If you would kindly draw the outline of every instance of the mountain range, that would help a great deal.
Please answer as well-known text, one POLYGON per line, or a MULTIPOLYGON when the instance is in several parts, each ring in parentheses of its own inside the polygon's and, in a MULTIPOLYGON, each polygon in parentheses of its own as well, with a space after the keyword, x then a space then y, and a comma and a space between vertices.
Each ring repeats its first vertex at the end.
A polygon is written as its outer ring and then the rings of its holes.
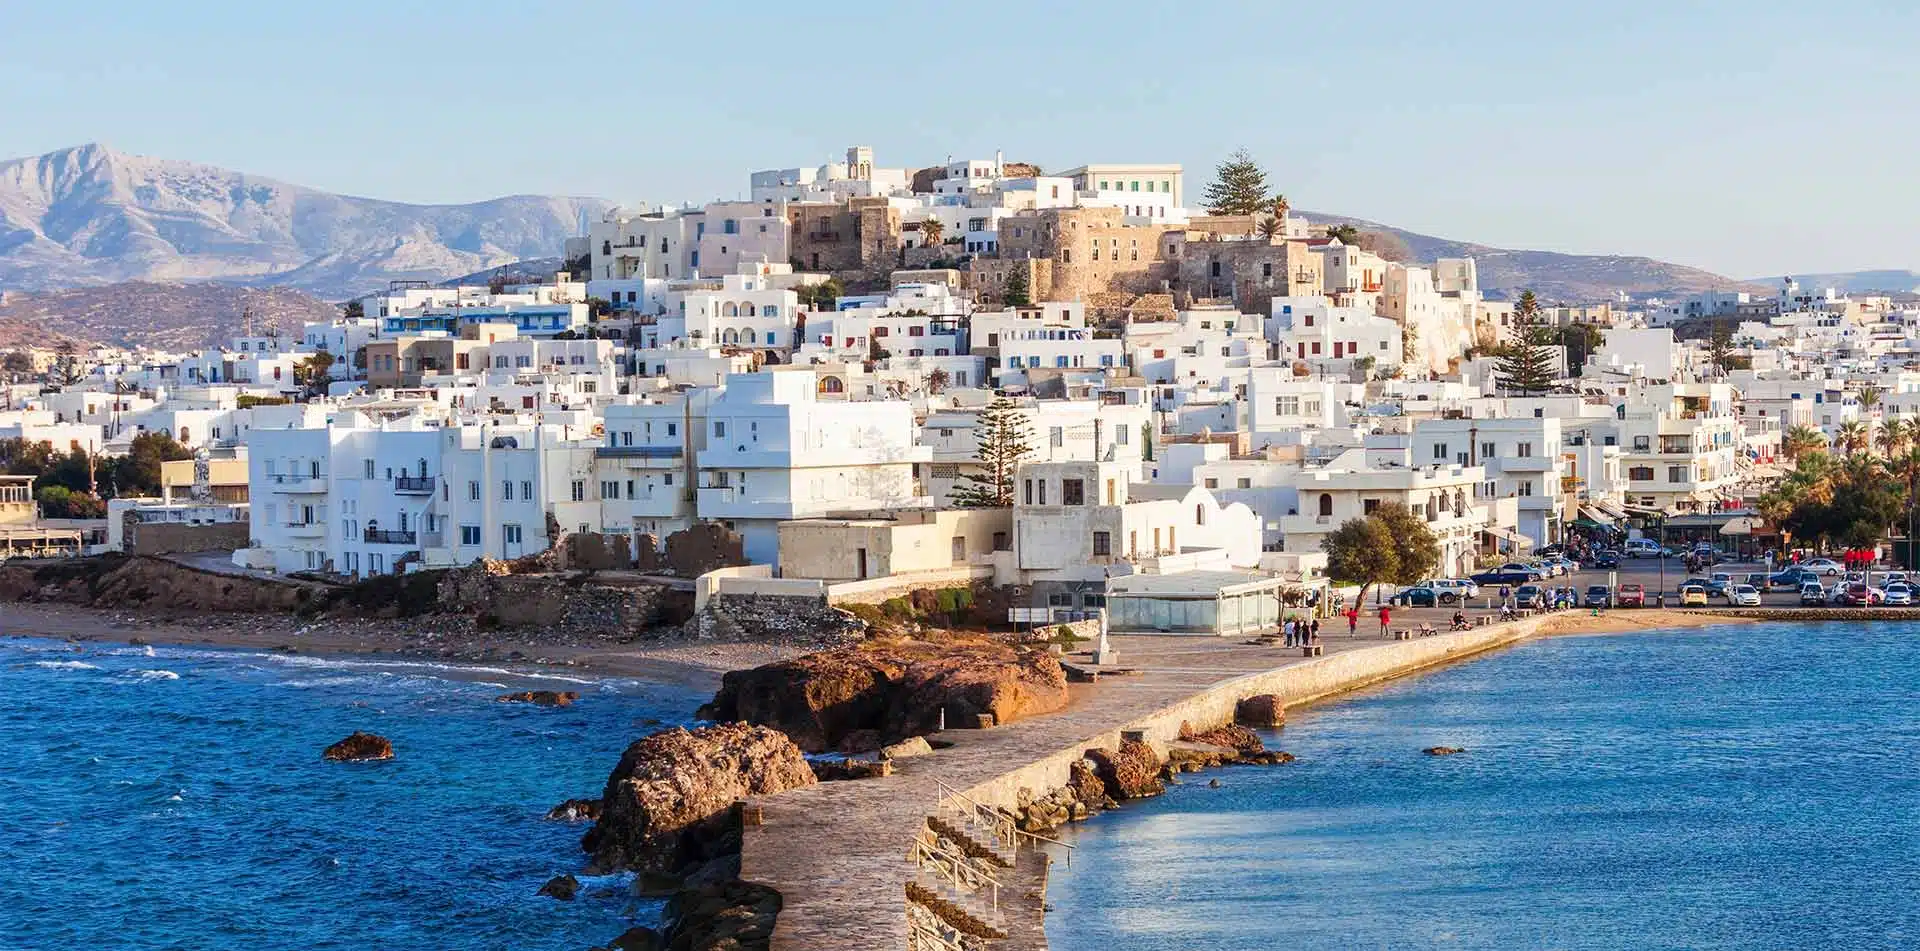
MULTIPOLYGON (((578 233, 582 218, 598 218, 612 203, 592 198, 521 195, 461 205, 420 205, 341 195, 208 165, 138 156, 91 144, 0 163, 0 325, 0 341, 53 332, 85 339, 178 348, 214 342, 238 329, 247 313, 258 323, 278 318, 286 329, 329 311, 321 298, 337 300, 378 290, 391 280, 443 282, 465 276, 551 272, 566 239, 578 233)), ((1771 291, 1778 279, 1747 282, 1645 257, 1510 249, 1427 235, 1361 219, 1303 211, 1310 221, 1352 224, 1398 237, 1414 262, 1473 256, 1482 288, 1495 297, 1530 289, 1547 301, 1595 301, 1626 294, 1685 294, 1709 289, 1771 291)), ((1888 290, 1920 288, 1920 275, 1907 270, 1799 276, 1803 286, 1888 290)))
POLYGON ((130 281, 221 281, 238 285, 287 287, 334 299, 369 292, 394 279, 438 281, 455 275, 558 252, 586 216, 596 217, 611 204, 597 199, 522 195, 460 205, 417 205, 340 195, 207 165, 130 155, 96 143, 0 163, 0 290, 43 291, 130 281))

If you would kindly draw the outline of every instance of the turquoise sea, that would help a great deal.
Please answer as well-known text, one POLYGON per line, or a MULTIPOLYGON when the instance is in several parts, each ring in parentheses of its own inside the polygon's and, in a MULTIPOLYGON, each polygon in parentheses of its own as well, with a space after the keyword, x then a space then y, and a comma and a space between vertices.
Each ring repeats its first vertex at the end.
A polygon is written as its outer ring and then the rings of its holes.
POLYGON ((1909 949, 1920 947, 1920 623, 1733 625, 1695 630, 1542 640, 1298 713, 1268 744, 1299 756, 1292 766, 1232 768, 1186 780, 1163 797, 1103 815, 1066 833, 1077 849, 1070 869, 1056 863, 1047 928, 1052 951, 1404 949, 1909 949), (1430 758, 1420 751, 1435 745, 1467 747, 1463 755, 1430 758))
POLYGON ((553 874, 579 871, 581 826, 545 821, 544 811, 568 797, 596 797, 625 745, 666 723, 684 721, 703 697, 679 687, 620 680, 567 680, 513 670, 229 650, 72 645, 53 641, 0 639, 0 932, 0 949, 579 949, 609 941, 633 923, 652 923, 659 907, 630 899, 620 878, 584 879, 581 898, 565 904, 534 894, 553 874), (397 750, 393 761, 364 764, 324 763, 321 749, 358 728, 388 736, 397 750), (584 699, 563 710, 493 702, 502 691, 537 688, 578 690, 584 699))

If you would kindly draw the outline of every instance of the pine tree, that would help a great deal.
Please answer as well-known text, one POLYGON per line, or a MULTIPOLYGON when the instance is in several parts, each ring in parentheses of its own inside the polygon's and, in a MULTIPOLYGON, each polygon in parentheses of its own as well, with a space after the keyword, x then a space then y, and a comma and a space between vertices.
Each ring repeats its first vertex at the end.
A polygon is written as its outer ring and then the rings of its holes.
POLYGON ((1018 466, 1033 453, 1027 419, 1014 402, 1004 397, 996 397, 983 411, 976 426, 976 453, 982 471, 963 474, 964 484, 954 488, 952 500, 958 507, 1007 507, 1014 503, 1014 477, 1018 466))
POLYGON ((1216 180, 1209 185, 1206 194, 1206 204, 1210 213, 1216 215, 1258 215, 1272 209, 1272 197, 1269 193, 1265 173, 1245 149, 1236 151, 1216 168, 1216 180))
POLYGON ((1544 394, 1554 387, 1552 331, 1540 323, 1538 302, 1532 291, 1525 291, 1517 301, 1513 314, 1514 339, 1507 345, 1497 364, 1496 376, 1502 388, 1522 396, 1544 394))
POLYGON ((1027 274, 1027 265, 1023 262, 1019 262, 1018 266, 1010 270, 1003 287, 1002 295, 1004 304, 1011 307, 1024 307, 1031 306, 1031 291, 1027 274))

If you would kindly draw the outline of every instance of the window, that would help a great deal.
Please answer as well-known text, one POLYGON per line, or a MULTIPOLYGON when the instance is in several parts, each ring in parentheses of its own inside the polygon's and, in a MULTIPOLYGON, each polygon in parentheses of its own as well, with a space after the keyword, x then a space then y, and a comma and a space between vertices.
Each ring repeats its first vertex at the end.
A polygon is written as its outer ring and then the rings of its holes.
POLYGON ((1324 493, 1319 497, 1318 506, 1318 515, 1322 517, 1328 517, 1332 515, 1334 506, 1333 497, 1329 494, 1324 493))
POLYGON ((375 478, 375 462, 371 459, 365 459, 363 467, 363 477, 370 480, 375 478))
POLYGON ((464 546, 478 546, 481 541, 481 528, 477 525, 463 525, 460 529, 460 543, 464 546))
POLYGON ((1534 493, 1534 484, 1532 480, 1520 480, 1517 485, 1517 495, 1521 497, 1531 497, 1534 493))
POLYGON ((534 495, 531 481, 523 480, 520 483, 520 491, 522 499, 530 501, 534 500, 534 495))
POLYGON ((620 496, 618 481, 611 481, 603 480, 601 486, 601 495, 603 499, 613 499, 617 500, 620 496))
POLYGON ((505 501, 512 501, 514 498, 514 484, 510 479, 502 482, 502 487, 503 493, 501 498, 505 501))
POLYGON ((1638 466, 1629 468, 1629 479, 1636 481, 1651 481, 1654 477, 1654 471, 1652 467, 1648 466, 1638 466))
POLYGON ((586 484, 584 480, 573 480, 571 483, 571 500, 577 502, 585 501, 586 493, 586 484))
POLYGON ((724 438, 726 434, 726 428, 725 421, 714 421, 713 426, 713 434, 715 438, 724 438))
POLYGON ((1095 557, 1111 556, 1111 547, 1110 532, 1097 531, 1092 533, 1092 552, 1095 557))
POLYGON ((1031 505, 1034 504, 1034 484, 1032 479, 1026 479, 1023 483, 1023 504, 1031 505))
POLYGON ((1247 489, 1251 488, 1251 482, 1250 478, 1242 477, 1237 480, 1237 488, 1243 489, 1247 489))
POLYGON ((1037 480, 1037 504, 1042 505, 1047 505, 1046 489, 1047 484, 1045 479, 1037 480))
POLYGON ((1516 455, 1519 458, 1531 458, 1533 455, 1533 444, 1530 442, 1517 442, 1516 455))
POLYGON ((1049 443, 1051 448, 1060 448, 1064 446, 1064 427, 1051 427, 1049 431, 1049 443))
POLYGON ((1378 509, 1381 501, 1377 499, 1365 499, 1363 502, 1363 515, 1373 515, 1378 509))
POLYGON ((1204 479, 1204 487, 1210 489, 1214 489, 1218 488, 1218 479, 1210 477, 1204 479))
POLYGON ((1481 444, 1481 457, 1484 459, 1491 459, 1497 457, 1496 444, 1492 442, 1485 442, 1481 444))
POLYGON ((1449 457, 1448 448, 1445 443, 1436 443, 1433 447, 1433 458, 1438 461, 1446 461, 1449 457))
POLYGON ((1668 466, 1668 483, 1684 483, 1689 481, 1689 467, 1685 466, 1668 466))
POLYGON ((1295 416, 1300 414, 1300 399, 1296 396, 1283 396, 1275 398, 1275 414, 1283 416, 1295 416))
POLYGON ((1062 479, 1062 505, 1085 505, 1083 479, 1062 479))
POLYGON ((519 545, 522 541, 522 532, 520 524, 503 524, 502 529, 503 543, 510 545, 519 545))

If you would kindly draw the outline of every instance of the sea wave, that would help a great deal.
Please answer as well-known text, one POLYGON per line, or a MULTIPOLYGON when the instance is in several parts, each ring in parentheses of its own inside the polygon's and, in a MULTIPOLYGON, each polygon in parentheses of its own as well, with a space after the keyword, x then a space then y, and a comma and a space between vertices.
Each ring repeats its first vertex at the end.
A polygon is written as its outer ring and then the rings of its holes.
POLYGON ((123 672, 123 676, 142 681, 168 681, 180 679, 180 675, 174 671, 162 669, 142 669, 123 672))
POLYGON ((79 670, 99 670, 97 666, 89 663, 78 661, 36 661, 31 665, 37 668, 48 669, 79 670))

